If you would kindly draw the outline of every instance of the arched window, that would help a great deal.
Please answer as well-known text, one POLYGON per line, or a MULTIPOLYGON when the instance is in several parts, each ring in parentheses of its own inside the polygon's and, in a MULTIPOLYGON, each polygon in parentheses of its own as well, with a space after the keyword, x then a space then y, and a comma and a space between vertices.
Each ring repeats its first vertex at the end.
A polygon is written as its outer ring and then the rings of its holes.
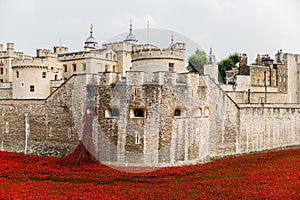
POLYGON ((105 111, 105 118, 118 118, 120 114, 119 111, 119 109, 115 108, 107 108, 105 111))
POLYGON ((202 115, 202 110, 199 108, 197 108, 193 110, 193 117, 201 117, 202 115))
POLYGON ((210 115, 210 111, 209 108, 206 107, 204 110, 204 116, 207 117, 210 115))
POLYGON ((144 109, 140 108, 137 108, 130 110, 130 117, 133 118, 146 118, 146 111, 144 109))
POLYGON ((182 108, 176 108, 174 111, 174 116, 177 117, 185 117, 186 115, 186 110, 182 108))
POLYGON ((105 65, 105 72, 108 72, 109 70, 109 65, 105 65))

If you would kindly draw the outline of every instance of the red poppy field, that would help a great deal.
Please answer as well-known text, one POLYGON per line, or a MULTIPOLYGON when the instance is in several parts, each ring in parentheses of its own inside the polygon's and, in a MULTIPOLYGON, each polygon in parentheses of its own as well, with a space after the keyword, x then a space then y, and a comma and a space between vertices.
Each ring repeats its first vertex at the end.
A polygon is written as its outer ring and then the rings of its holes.
POLYGON ((256 154, 227 158, 216 160, 210 163, 190 166, 161 168, 162 169, 147 173, 128 173, 115 170, 104 165, 98 164, 83 154, 77 158, 73 155, 62 159, 49 157, 18 154, 16 153, 0 152, 0 199, 300 199, 300 149, 292 149, 266 153, 256 154), (89 160, 86 163, 84 159, 89 160))

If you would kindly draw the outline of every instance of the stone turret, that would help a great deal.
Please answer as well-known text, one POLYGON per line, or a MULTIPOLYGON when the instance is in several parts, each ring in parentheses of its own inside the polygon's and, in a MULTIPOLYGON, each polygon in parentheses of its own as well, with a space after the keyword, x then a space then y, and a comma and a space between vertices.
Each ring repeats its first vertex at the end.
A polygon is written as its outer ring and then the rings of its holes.
POLYGON ((90 30, 90 36, 86 39, 84 47, 84 51, 89 51, 98 49, 98 43, 94 37, 93 36, 93 25, 91 25, 90 30))

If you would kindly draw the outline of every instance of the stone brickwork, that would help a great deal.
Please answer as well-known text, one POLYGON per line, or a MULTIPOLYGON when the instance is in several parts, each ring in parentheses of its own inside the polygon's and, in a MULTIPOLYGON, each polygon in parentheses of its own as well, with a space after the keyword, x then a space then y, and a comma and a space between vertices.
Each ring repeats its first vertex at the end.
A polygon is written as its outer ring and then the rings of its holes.
POLYGON ((96 74, 90 74, 74 75, 55 91, 46 100, 0 100, 0 108, 2 112, 0 116, 0 131, 0 148, 5 151, 24 152, 25 146, 25 114, 28 113, 29 127, 28 143, 27 153, 41 155, 62 156, 72 151, 82 137, 83 127, 83 119, 89 109, 96 112, 92 117, 93 145, 86 147, 91 150, 95 147, 95 155, 102 163, 111 165, 144 166, 168 166, 192 164, 206 162, 214 158, 291 146, 300 144, 299 126, 300 110, 299 104, 238 104, 229 96, 208 76, 201 76, 192 73, 158 72, 153 73, 139 72, 127 72, 125 79, 119 73, 104 72, 96 74))

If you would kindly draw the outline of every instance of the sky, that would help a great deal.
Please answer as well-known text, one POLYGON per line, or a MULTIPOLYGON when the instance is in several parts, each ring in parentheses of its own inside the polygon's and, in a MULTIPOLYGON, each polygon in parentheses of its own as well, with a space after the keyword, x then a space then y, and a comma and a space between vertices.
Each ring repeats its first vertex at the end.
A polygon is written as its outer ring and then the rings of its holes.
POLYGON ((218 60, 222 59, 235 52, 248 54, 250 62, 254 61, 256 54, 268 54, 272 57, 280 49, 288 53, 300 53, 300 28, 299 24, 300 16, 300 1, 296 0, 180 0, 83 0, 0 0, 0 43, 14 42, 16 51, 22 51, 26 54, 35 55, 36 49, 51 49, 56 45, 61 44, 68 47, 70 51, 82 50, 85 39, 89 36, 90 23, 94 25, 94 36, 100 44, 105 43, 115 36, 128 31, 130 19, 132 20, 134 29, 146 29, 148 20, 150 29, 159 29, 168 30, 166 33, 171 35, 172 31, 185 36, 195 42, 201 48, 208 53, 211 46, 218 60))

